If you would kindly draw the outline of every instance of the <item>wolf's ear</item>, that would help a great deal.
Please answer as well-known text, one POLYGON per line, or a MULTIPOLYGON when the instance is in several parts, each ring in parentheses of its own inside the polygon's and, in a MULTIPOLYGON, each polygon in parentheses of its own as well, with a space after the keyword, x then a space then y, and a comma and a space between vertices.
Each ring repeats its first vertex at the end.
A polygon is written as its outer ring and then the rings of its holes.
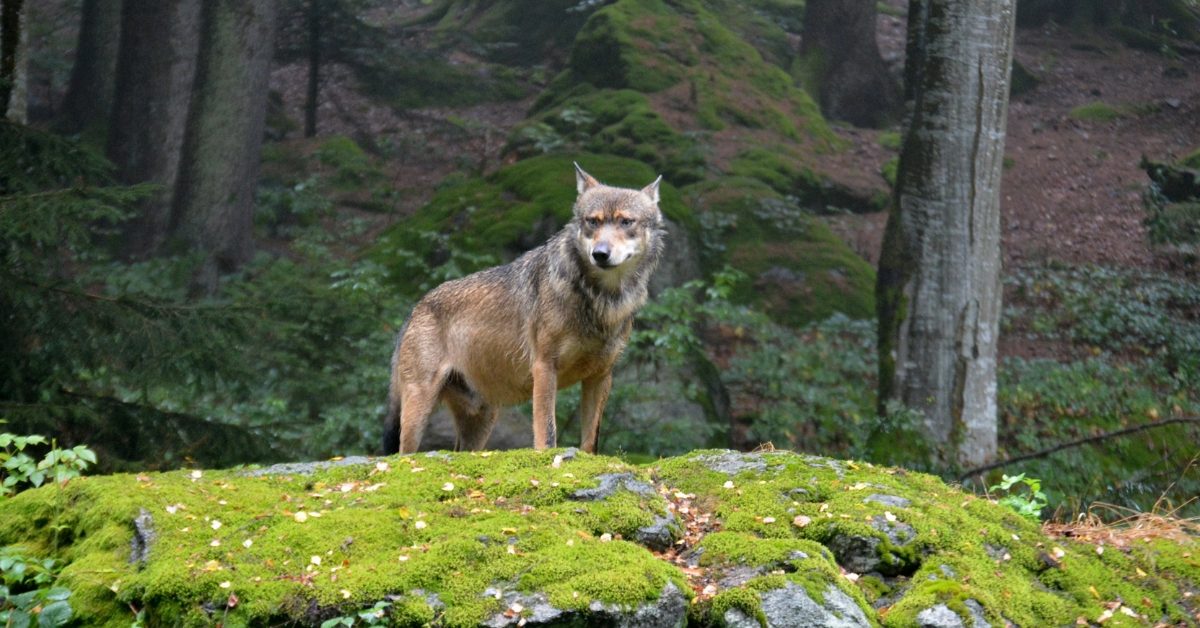
POLYGON ((653 203, 658 204, 660 200, 659 187, 662 179, 662 175, 659 175, 653 182, 641 190, 653 203))
POLYGON ((574 162, 576 173, 577 192, 581 195, 587 190, 593 187, 600 185, 597 180, 582 169, 577 162, 574 162))

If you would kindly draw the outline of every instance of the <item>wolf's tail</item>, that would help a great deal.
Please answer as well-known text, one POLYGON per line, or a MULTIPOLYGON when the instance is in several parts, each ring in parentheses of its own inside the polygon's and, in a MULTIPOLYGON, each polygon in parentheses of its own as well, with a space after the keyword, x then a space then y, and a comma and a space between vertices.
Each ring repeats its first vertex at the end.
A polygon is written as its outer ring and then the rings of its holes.
POLYGON ((407 319, 397 334, 391 362, 387 407, 384 419, 384 425, 381 451, 384 456, 398 453, 399 449, 400 430, 401 392, 398 380, 398 372, 401 343, 408 327, 407 319))

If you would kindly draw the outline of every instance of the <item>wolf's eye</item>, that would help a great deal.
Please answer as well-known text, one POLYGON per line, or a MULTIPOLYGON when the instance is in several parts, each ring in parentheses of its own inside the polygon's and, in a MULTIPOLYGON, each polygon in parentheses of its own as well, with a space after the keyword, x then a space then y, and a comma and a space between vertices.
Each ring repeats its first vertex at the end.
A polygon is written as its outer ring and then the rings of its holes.
POLYGON ((635 220, 631 218, 621 218, 620 221, 620 226, 627 228, 633 226, 635 222, 635 220))
POLYGON ((600 219, 596 217, 589 217, 585 220, 588 226, 594 228, 599 227, 601 223, 600 219))

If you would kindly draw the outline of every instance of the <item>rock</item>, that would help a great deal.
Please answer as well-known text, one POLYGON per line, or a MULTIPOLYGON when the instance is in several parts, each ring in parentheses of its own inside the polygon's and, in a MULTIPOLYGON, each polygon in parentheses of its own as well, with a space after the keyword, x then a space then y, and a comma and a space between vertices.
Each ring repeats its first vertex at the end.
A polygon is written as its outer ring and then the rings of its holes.
POLYGON ((833 552, 839 565, 848 571, 861 574, 877 571, 881 563, 877 548, 880 543, 880 539, 872 536, 840 534, 833 537, 828 544, 829 549, 833 552))
MULTIPOLYGON (((823 593, 824 602, 818 605, 801 586, 789 581, 783 588, 773 589, 760 594, 761 608, 767 620, 767 628, 841 628, 868 627, 872 625, 863 610, 852 599, 831 583, 823 593)), ((739 609, 735 608, 727 611, 723 617, 728 626, 746 627, 759 626, 758 622, 739 609)))
POLYGON ((963 602, 969 611, 971 620, 969 624, 965 623, 961 617, 944 604, 939 604, 918 613, 917 618, 918 623, 921 628, 969 628, 991 628, 991 624, 986 619, 983 608, 976 600, 968 599, 963 602))
POLYGON ((651 278, 648 287, 651 297, 657 296, 665 289, 682 285, 687 282, 702 276, 700 263, 696 248, 688 231, 675 222, 664 217, 664 225, 667 245, 657 268, 651 278))
POLYGON ((621 626, 633 628, 673 628, 686 624, 687 599, 674 584, 668 582, 657 600, 632 608, 594 601, 584 610, 564 610, 553 607, 543 593, 521 593, 494 588, 487 589, 483 594, 487 597, 499 596, 506 611, 518 603, 522 609, 521 613, 499 612, 481 623, 493 628, 518 625, 530 626, 547 625, 592 625, 621 626))
POLYGON ((135 564, 143 564, 147 562, 151 547, 155 540, 156 536, 153 525, 153 519, 151 513, 143 507, 133 521, 135 530, 130 543, 131 551, 129 562, 135 564))
MULTIPOLYGON (((890 575, 912 573, 919 564, 913 564, 895 553, 891 554, 891 560, 885 560, 880 554, 879 546, 883 540, 876 536, 848 533, 838 533, 828 542, 828 547, 834 554, 838 563, 846 570, 860 574, 874 572, 890 575)), ((883 534, 893 547, 904 548, 915 539, 916 532, 912 526, 903 522, 889 522, 882 516, 873 516, 870 521, 871 527, 883 534)))
POLYGON ((654 489, 648 484, 639 480, 631 473, 610 473, 602 474, 595 477, 599 482, 599 487, 577 490, 571 495, 571 499, 582 501, 596 501, 606 499, 619 490, 627 490, 642 495, 654 495, 654 489))
POLYGON ((872 502, 891 507, 900 508, 907 508, 911 506, 911 501, 905 498, 891 495, 879 494, 872 494, 863 499, 864 503, 872 502))
POLYGON ((991 624, 987 620, 982 605, 977 601, 973 599, 966 599, 964 603, 972 617, 972 628, 991 628, 991 624))
POLYGON ((762 454, 754 453, 743 453, 732 451, 725 451, 715 454, 701 456, 697 459, 702 465, 711 470, 733 476, 742 472, 749 471, 762 472, 768 468, 762 454))
POLYGON ((965 625, 960 617, 944 604, 940 604, 924 610, 918 613, 917 618, 918 623, 921 628, 965 628, 965 625))
POLYGON ((656 516, 653 524, 639 528, 636 532, 635 540, 640 544, 657 551, 664 551, 672 546, 680 534, 678 524, 673 514, 669 512, 664 516, 656 516))
POLYGON ((242 472, 242 475, 251 477, 298 475, 311 475, 316 472, 339 467, 371 464, 372 460, 363 456, 349 456, 338 460, 284 463, 273 465, 260 469, 254 469, 242 472))
MULTIPOLYGON (((529 447, 533 441, 531 417, 517 408, 506 408, 501 411, 499 420, 490 435, 486 449, 491 450, 503 450, 529 447)), ((423 451, 436 450, 453 450, 456 443, 456 432, 452 415, 447 408, 440 407, 431 415, 419 449, 423 451)))

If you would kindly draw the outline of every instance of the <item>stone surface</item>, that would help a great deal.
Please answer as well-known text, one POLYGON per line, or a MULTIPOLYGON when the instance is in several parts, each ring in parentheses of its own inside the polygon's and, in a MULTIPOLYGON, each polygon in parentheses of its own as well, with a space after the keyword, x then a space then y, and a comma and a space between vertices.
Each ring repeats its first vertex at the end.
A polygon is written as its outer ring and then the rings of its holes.
MULTIPOLYGON (((823 592, 824 602, 820 605, 811 598, 802 586, 789 582, 782 588, 769 590, 760 595, 762 613, 766 616, 768 628, 851 628, 872 626, 864 612, 851 598, 832 584, 823 592)), ((750 628, 760 624, 738 608, 727 610, 723 617, 728 626, 750 628)))
POLYGON ((864 503, 876 503, 887 506, 897 508, 907 508, 911 506, 911 500, 905 498, 892 495, 880 494, 872 494, 863 499, 864 503))
POLYGON ((596 501, 606 499, 619 490, 627 490, 645 496, 654 495, 654 489, 649 484, 637 479, 633 473, 606 473, 596 477, 599 483, 598 487, 576 490, 570 497, 575 500, 586 501, 596 501))

